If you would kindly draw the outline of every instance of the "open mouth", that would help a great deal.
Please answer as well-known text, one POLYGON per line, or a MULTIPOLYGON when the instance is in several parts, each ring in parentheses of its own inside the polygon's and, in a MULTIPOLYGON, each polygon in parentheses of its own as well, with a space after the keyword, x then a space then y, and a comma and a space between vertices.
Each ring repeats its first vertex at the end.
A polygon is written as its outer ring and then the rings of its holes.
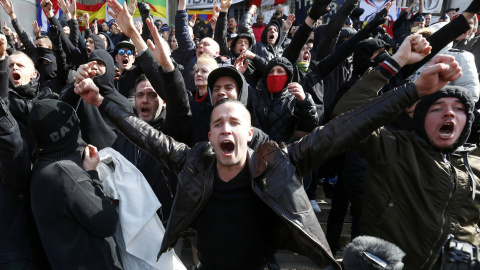
POLYGON ((439 131, 439 132, 442 137, 449 137, 453 134, 454 128, 454 123, 452 122, 448 122, 444 124, 443 124, 439 131))
POLYGON ((129 61, 127 60, 129 59, 123 59, 123 62, 122 60, 123 65, 127 65, 129 61))
POLYGON ((92 50, 89 48, 86 49, 87 53, 87 54, 91 54, 92 50))
POLYGON ((148 117, 150 113, 150 109, 146 107, 141 107, 140 110, 140 115, 143 117, 148 117))
POLYGON ((224 155, 230 155, 234 152, 235 146, 233 142, 228 140, 226 140, 221 142, 220 147, 224 155))
POLYGON ((308 62, 309 60, 309 59, 308 55, 304 55, 303 60, 304 62, 308 62))
POLYGON ((21 79, 21 75, 17 73, 14 73, 12 74, 13 80, 17 81, 21 79))

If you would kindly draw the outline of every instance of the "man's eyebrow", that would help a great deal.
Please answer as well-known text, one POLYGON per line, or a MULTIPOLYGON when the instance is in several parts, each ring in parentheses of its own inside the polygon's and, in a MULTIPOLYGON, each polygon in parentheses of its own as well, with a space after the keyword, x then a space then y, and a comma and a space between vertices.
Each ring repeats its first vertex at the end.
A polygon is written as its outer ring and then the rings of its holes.
POLYGON ((218 118, 211 123, 216 123, 222 120, 222 117, 220 117, 218 118))
MULTIPOLYGON (((225 86, 225 87, 234 86, 233 83, 228 83, 223 85, 225 86)), ((221 87, 222 85, 220 84, 218 84, 213 86, 215 87, 213 88, 217 87, 221 87)))

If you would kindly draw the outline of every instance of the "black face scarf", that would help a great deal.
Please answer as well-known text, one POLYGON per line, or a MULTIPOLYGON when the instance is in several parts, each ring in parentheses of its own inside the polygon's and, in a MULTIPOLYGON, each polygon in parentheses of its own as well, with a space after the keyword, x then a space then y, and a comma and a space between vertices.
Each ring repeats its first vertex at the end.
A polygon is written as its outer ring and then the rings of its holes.
POLYGON ((106 67, 106 71, 104 75, 96 76, 93 79, 94 83, 99 87, 102 95, 104 96, 109 93, 115 89, 114 82, 115 68, 114 64, 113 59, 110 54, 106 51, 101 49, 95 49, 91 54, 88 61, 100 61, 104 63, 106 67))
POLYGON ((56 77, 57 73, 57 67, 56 58, 52 50, 47 48, 37 47, 37 54, 38 56, 36 68, 37 70, 40 74, 40 82, 43 82, 48 81, 56 77), (49 63, 44 63, 47 62, 49 63))

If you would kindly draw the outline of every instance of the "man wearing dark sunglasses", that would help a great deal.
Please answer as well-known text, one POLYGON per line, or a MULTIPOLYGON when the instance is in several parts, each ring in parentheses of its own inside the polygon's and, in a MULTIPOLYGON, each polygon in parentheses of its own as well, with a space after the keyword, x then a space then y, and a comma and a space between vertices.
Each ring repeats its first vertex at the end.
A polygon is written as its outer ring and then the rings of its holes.
POLYGON ((131 101, 133 106, 135 94, 135 82, 138 77, 143 73, 141 68, 132 64, 135 62, 135 46, 131 42, 127 41, 123 41, 118 43, 115 47, 115 61, 117 62, 119 75, 116 83, 116 87, 120 93, 126 97, 131 101))

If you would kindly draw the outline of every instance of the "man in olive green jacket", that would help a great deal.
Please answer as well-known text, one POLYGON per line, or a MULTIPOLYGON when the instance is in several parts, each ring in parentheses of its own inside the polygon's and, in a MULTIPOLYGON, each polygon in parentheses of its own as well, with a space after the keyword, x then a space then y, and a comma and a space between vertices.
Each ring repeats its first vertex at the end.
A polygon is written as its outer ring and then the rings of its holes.
MULTIPOLYGON (((458 239, 479 245, 480 197, 475 187, 479 185, 480 161, 478 157, 467 155, 469 149, 463 146, 470 132, 473 116, 474 105, 468 92, 457 87, 445 87, 434 94, 421 98, 414 112, 415 131, 388 131, 384 128, 379 129, 363 140, 355 147, 368 162, 361 221, 361 234, 378 237, 398 245, 406 254, 404 259, 405 269, 429 269, 434 262, 437 254, 449 234, 453 234, 458 239)), ((334 115, 347 111, 374 97, 395 71, 406 63, 398 56, 402 54, 402 50, 366 75, 340 100, 335 109, 334 115)), ((433 61, 435 65, 428 68, 422 76, 428 77, 430 72, 436 70, 447 70, 444 79, 448 77, 448 67, 442 63, 452 63, 455 59, 439 55, 433 61)))

